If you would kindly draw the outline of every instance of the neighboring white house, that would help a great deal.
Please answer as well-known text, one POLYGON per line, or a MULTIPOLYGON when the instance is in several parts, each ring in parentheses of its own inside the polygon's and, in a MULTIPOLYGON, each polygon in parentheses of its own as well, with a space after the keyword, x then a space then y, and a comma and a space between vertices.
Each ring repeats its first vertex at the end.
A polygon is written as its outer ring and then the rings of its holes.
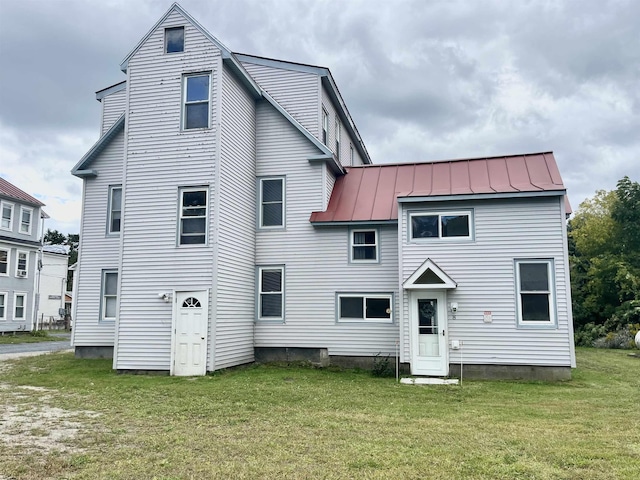
POLYGON ((48 217, 41 208, 45 205, 35 198, 4 179, 0 179, 0 332, 9 332, 31 330, 35 320, 38 253, 41 245, 41 228, 39 220, 48 217))
POLYGON ((42 248, 42 261, 40 273, 39 289, 40 297, 38 313, 36 317, 39 325, 51 325, 63 318, 60 314, 60 310, 65 308, 65 299, 67 278, 69 251, 69 247, 65 245, 44 245, 42 248))
POLYGON ((574 358, 565 215, 569 209, 553 153, 396 165, 374 166, 328 68, 233 53, 175 3, 121 63, 126 80, 96 93, 102 104, 101 137, 71 172, 84 180, 79 259, 75 270, 73 343, 77 356, 112 356, 114 370, 164 370, 176 375, 196 375, 257 360, 307 358, 321 363, 356 364, 399 351, 400 360, 416 375, 456 375, 463 359, 465 374, 489 377, 569 378, 574 358))

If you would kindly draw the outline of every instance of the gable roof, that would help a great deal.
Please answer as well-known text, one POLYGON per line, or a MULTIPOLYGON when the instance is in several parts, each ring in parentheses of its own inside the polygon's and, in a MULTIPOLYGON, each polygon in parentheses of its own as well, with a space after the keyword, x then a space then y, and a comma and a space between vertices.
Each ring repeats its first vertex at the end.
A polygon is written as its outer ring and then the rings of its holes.
POLYGON ((457 287, 457 283, 450 277, 436 264, 431 259, 427 258, 423 264, 414 271, 414 272, 403 284, 403 289, 449 289, 457 287))
POLYGON ((318 75, 331 100, 337 107, 338 114, 343 125, 347 130, 351 137, 355 139, 354 146, 363 160, 367 165, 372 163, 371 159, 362 139, 334 80, 329 68, 325 67, 306 64, 240 53, 233 54, 242 62, 282 69, 318 75))
POLYGON ((452 200, 463 200, 475 198, 497 198, 546 195, 565 195, 565 189, 552 151, 532 154, 439 161, 428 163, 392 164, 346 168, 347 173, 336 181, 326 212, 312 212, 310 221, 314 223, 391 221, 397 220, 398 210, 397 202, 452 200))
POLYGON ((9 182, 0 176, 0 195, 12 199, 17 200, 21 202, 40 207, 46 205, 35 198, 9 182))
POLYGON ((71 173, 78 177, 88 177, 97 176, 97 171, 88 169, 88 168, 93 161, 104 149, 119 132, 124 130, 125 122, 125 113, 123 113, 109 129, 91 148, 73 168, 72 167, 71 173))

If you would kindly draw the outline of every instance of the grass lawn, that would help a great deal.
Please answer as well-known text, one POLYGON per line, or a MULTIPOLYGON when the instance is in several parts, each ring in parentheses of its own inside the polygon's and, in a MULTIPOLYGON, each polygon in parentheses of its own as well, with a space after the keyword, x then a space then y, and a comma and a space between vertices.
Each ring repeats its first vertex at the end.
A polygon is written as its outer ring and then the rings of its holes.
POLYGON ((52 335, 47 334, 46 332, 42 333, 42 336, 35 336, 28 332, 14 333, 16 334, 11 333, 2 335, 0 335, 0 345, 7 344, 14 344, 35 343, 57 341, 63 341, 68 340, 68 338, 52 335))
POLYGON ((578 365, 572 381, 562 383, 465 381, 463 386, 401 386, 392 379, 377 379, 364 372, 269 366, 239 368, 200 378, 122 375, 112 372, 110 360, 79 360, 66 353, 20 359, 0 373, 0 479, 240 479, 244 478, 399 479, 640 479, 640 360, 623 351, 578 349, 578 365))

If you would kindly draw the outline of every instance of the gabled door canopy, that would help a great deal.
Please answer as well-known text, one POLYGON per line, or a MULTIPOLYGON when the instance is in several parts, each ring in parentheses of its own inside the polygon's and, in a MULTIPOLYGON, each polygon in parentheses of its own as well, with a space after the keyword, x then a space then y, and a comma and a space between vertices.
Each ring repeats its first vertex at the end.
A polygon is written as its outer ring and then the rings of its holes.
POLYGON ((457 287, 456 282, 450 277, 432 261, 428 258, 403 284, 403 288, 411 290, 424 289, 452 289, 457 287))

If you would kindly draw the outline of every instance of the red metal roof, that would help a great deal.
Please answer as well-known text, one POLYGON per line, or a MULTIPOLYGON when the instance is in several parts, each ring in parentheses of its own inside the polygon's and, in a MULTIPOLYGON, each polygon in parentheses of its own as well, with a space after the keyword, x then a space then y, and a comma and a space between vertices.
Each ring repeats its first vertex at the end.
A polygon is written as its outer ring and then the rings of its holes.
POLYGON ((25 202, 33 205, 40 206, 46 205, 14 185, 5 180, 4 178, 0 177, 0 195, 25 202))
POLYGON ((557 191, 563 195, 565 188, 552 152, 497 157, 453 160, 424 163, 370 165, 358 167, 347 167, 347 174, 337 179, 326 212, 312 212, 310 222, 384 221, 397 219, 397 198, 402 197, 424 197, 490 194, 517 194, 531 192, 557 191))

